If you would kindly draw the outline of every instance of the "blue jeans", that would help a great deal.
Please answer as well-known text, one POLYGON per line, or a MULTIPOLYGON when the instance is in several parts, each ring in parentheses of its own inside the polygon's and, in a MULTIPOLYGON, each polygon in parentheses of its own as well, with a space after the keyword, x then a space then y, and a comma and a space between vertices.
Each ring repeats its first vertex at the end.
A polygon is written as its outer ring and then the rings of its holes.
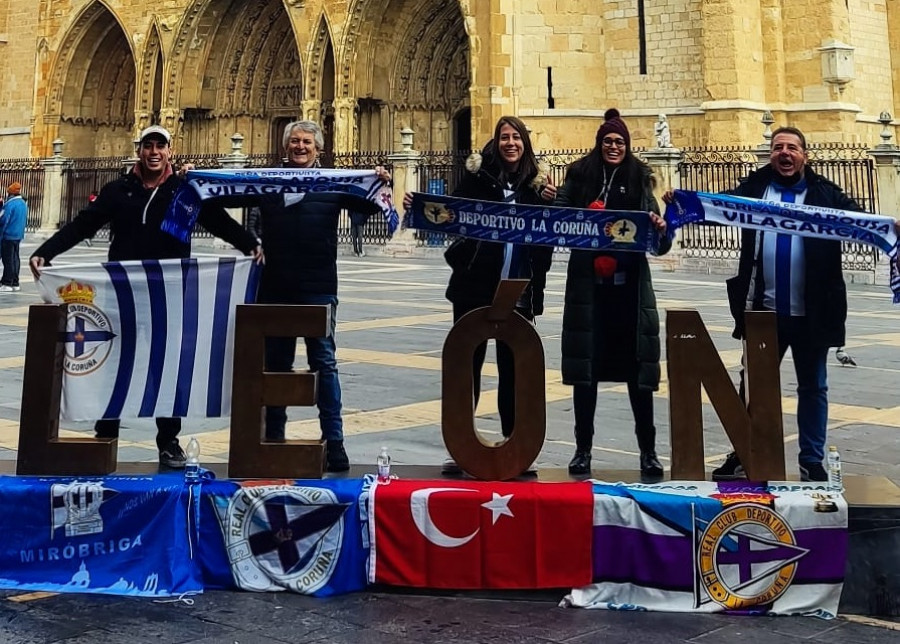
MULTIPOLYGON (((302 301, 293 303, 309 305, 320 305, 327 304, 331 306, 331 326, 329 335, 321 338, 304 338, 310 371, 318 374, 317 404, 322 435, 325 440, 343 440, 341 392, 336 359, 336 346, 334 338, 338 300, 336 296, 305 296, 302 301)), ((266 339, 266 370, 273 372, 290 372, 293 368, 296 350, 296 338, 271 337, 266 339)), ((287 416, 285 406, 266 406, 266 438, 270 440, 284 440, 287 416)))
MULTIPOLYGON (((802 465, 813 463, 821 464, 824 459, 827 434, 828 404, 827 395, 827 358, 829 347, 816 345, 810 339, 813 334, 809 333, 807 317, 778 316, 777 329, 779 360, 783 359, 787 349, 791 348, 798 385, 797 390, 797 414, 799 451, 798 462, 802 465)), ((744 376, 742 369, 740 388, 743 400, 744 376)))

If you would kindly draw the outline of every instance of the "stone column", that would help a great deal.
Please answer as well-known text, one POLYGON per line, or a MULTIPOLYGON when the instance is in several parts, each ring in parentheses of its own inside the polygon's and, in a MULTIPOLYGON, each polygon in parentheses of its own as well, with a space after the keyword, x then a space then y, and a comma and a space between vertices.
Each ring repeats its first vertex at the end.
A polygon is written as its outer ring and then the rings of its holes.
MULTIPOLYGON (((897 218, 897 214, 900 210, 900 146, 892 143, 891 116, 885 112, 880 120, 884 126, 881 135, 882 143, 868 150, 870 157, 875 158, 879 208, 880 213, 889 215, 897 218)), ((875 271, 875 285, 889 284, 889 260, 883 253, 875 271)))
POLYGON ((384 248, 384 254, 392 256, 408 256, 413 254, 418 244, 414 230, 403 227, 404 210, 402 204, 404 195, 408 192, 418 191, 417 172, 420 152, 414 149, 414 132, 410 127, 405 127, 400 131, 401 143, 401 150, 395 152, 388 157, 393 167, 392 173, 393 183, 393 196, 394 202, 401 216, 401 228, 397 230, 384 248))
POLYGON ((170 132, 174 140, 172 145, 177 151, 178 147, 176 143, 181 135, 180 126, 183 116, 183 112, 176 108, 162 108, 160 111, 160 124, 170 132))
POLYGON ((313 100, 302 100, 300 106, 300 120, 311 120, 321 125, 321 121, 322 117, 321 112, 321 101, 312 99, 313 100))
POLYGON ((63 196, 63 171, 68 162, 67 158, 63 156, 64 141, 57 139, 52 142, 53 150, 53 156, 40 162, 44 172, 43 178, 41 220, 39 231, 41 235, 54 233, 59 227, 62 220, 63 196))
POLYGON ((354 138, 355 118, 355 114, 357 103, 356 98, 335 98, 334 103, 334 153, 344 153, 353 151, 356 145, 354 138))
MULTIPOLYGON (((247 157, 242 150, 244 138, 240 133, 236 133, 231 136, 232 150, 228 155, 216 159, 222 169, 238 169, 246 167, 247 157)), ((243 223, 243 208, 225 208, 226 212, 234 219, 240 223, 243 223)), ((214 245, 217 247, 228 248, 231 246, 219 238, 214 238, 214 245)))
MULTIPOLYGON (((678 171, 678 166, 682 159, 682 153, 680 149, 673 147, 657 148, 649 149, 641 153, 641 157, 652 168, 656 181, 655 195, 661 208, 665 210, 665 205, 662 201, 662 195, 668 190, 681 189, 680 175, 678 171)), ((658 260, 665 265, 666 270, 673 270, 681 261, 680 231, 676 231, 676 236, 673 242, 672 248, 668 254, 658 260)))

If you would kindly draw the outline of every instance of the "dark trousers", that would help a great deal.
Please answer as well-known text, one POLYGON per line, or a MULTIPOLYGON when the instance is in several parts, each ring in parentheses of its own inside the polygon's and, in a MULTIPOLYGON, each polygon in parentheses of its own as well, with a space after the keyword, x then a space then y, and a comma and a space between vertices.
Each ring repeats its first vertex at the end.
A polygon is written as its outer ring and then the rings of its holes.
MULTIPOLYGON (((501 342, 496 342, 498 379, 498 408, 501 424, 501 430, 504 437, 511 436, 515 423, 515 380, 514 357, 508 346, 501 342)), ((480 396, 481 380, 481 374, 487 351, 487 342, 483 342, 475 350, 473 356, 473 412, 477 407, 480 396)), ((453 304, 453 311, 454 323, 464 315, 476 307, 453 304)), ((529 320, 534 321, 532 316, 529 320)))
MULTIPOLYGON (((797 414, 799 455, 798 460, 801 465, 816 463, 822 463, 825 455, 825 445, 827 438, 828 403, 827 396, 827 357, 829 348, 818 345, 811 340, 815 334, 810 333, 806 316, 783 316, 779 315, 777 319, 777 329, 779 360, 782 360, 789 347, 791 349, 797 381, 797 414)), ((744 369, 740 373, 739 394, 745 401, 744 369)))
MULTIPOLYGON (((155 419, 158 430, 156 438, 157 447, 160 451, 165 448, 176 439, 181 430, 181 418, 177 417, 159 417, 155 419)), ((120 430, 120 419, 102 419, 95 422, 95 435, 99 438, 118 438, 120 430)))
MULTIPOLYGON (((591 449, 594 432, 594 420, 596 408, 598 383, 594 382, 589 385, 574 385, 573 390, 573 404, 575 420, 575 432, 577 450, 587 451, 591 449)), ((635 422, 635 430, 638 437, 639 446, 642 451, 651 451, 655 449, 655 437, 653 403, 653 390, 639 388, 636 380, 632 380, 627 383, 629 398, 635 422)))
POLYGON ((355 224, 351 224, 350 233, 354 254, 361 255, 363 251, 362 238, 362 233, 363 225, 355 224))
POLYGON ((0 261, 2 261, 3 267, 2 279, 0 277, 0 284, 8 286, 19 286, 20 258, 20 246, 21 240, 8 240, 4 239, 0 244, 0 261))

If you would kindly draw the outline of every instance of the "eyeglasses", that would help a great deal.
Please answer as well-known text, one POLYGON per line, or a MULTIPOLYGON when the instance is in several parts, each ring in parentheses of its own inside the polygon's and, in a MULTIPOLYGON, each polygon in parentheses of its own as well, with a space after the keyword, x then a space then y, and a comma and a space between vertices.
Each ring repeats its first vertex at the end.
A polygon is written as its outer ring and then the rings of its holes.
POLYGON ((626 141, 623 139, 605 138, 601 140, 604 146, 611 147, 626 147, 626 141))

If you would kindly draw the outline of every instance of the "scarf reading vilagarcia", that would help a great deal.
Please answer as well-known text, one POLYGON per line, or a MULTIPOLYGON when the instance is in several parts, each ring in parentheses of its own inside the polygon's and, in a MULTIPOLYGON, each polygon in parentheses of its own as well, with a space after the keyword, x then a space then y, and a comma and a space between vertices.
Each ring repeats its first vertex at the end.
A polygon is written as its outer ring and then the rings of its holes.
POLYGON ((289 206, 302 200, 305 195, 311 192, 347 193, 373 202, 382 210, 390 233, 395 231, 399 222, 399 216, 394 207, 390 188, 386 182, 379 178, 374 170, 346 170, 311 168, 272 168, 267 169, 217 170, 192 170, 187 173, 185 182, 179 187, 162 223, 162 230, 187 243, 197 219, 202 201, 219 198, 227 198, 229 203, 240 203, 242 196, 246 198, 246 205, 252 205, 254 199, 263 196, 283 196, 285 205, 289 206))
POLYGON ((900 304, 900 268, 898 264, 898 240, 894 219, 888 216, 805 205, 745 198, 728 195, 676 190, 673 202, 668 204, 665 215, 670 234, 687 223, 714 223, 821 239, 862 243, 879 249, 890 258, 891 274, 890 282, 894 304, 900 304))

